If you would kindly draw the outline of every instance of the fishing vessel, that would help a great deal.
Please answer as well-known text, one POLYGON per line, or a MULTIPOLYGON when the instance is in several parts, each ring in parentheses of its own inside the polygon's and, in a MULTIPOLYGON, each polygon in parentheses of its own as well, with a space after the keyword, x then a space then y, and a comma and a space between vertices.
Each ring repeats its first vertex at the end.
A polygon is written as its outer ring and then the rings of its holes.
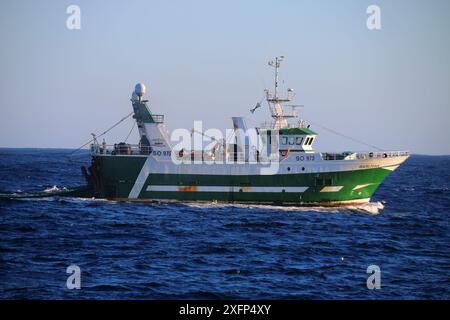
MULTIPOLYGON (((367 203, 386 177, 403 163, 409 156, 408 151, 322 152, 313 149, 318 136, 308 123, 299 117, 299 106, 289 104, 295 95, 294 89, 287 89, 286 95, 281 95, 278 76, 280 65, 285 57, 281 56, 268 63, 274 70, 274 90, 265 90, 265 98, 272 119, 255 128, 247 128, 244 118, 234 116, 232 133, 225 139, 210 139, 210 147, 205 149, 203 145, 198 149, 175 146, 165 126, 164 116, 153 113, 148 100, 144 100, 145 88, 144 84, 137 84, 131 96, 132 114, 138 128, 140 140, 133 144, 122 142, 112 145, 101 144, 95 136, 91 146, 92 164, 88 169, 83 169, 88 185, 87 190, 96 198, 145 201, 162 200, 193 201, 215 201, 270 204, 335 206, 367 203)), ((196 135, 205 138, 206 133, 191 131, 190 140, 196 135)), ((261 107, 259 102, 252 112, 261 107)))

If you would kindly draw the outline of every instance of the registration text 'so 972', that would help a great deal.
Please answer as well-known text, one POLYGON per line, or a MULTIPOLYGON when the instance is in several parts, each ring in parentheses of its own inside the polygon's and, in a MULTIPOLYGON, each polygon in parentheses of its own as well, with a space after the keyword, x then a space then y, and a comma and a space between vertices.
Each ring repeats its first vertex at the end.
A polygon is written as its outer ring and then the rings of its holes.
POLYGON ((303 155, 299 156, 296 156, 296 161, 314 161, 315 158, 314 155, 308 155, 304 156, 303 155))

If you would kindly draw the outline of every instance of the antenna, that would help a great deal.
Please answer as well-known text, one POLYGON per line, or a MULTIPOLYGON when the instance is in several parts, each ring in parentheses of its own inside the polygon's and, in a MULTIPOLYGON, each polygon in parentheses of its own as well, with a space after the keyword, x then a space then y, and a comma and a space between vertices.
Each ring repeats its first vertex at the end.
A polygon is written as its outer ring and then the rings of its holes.
POLYGON ((283 60, 286 56, 282 55, 276 57, 272 60, 268 62, 268 65, 274 68, 274 91, 272 96, 269 90, 265 90, 266 95, 266 99, 268 103, 272 118, 276 120, 275 121, 274 128, 276 129, 289 127, 288 118, 298 118, 298 111, 293 106, 291 112, 285 113, 282 106, 282 103, 290 102, 294 98, 295 94, 294 90, 290 88, 287 89, 287 95, 284 97, 280 97, 278 93, 279 73, 279 69, 283 60))
POLYGON ((278 92, 278 70, 280 66, 282 61, 284 60, 284 56, 282 54, 281 56, 275 57, 275 61, 273 60, 269 61, 269 66, 272 66, 275 70, 275 77, 274 94, 274 99, 278 99, 277 90, 278 92))

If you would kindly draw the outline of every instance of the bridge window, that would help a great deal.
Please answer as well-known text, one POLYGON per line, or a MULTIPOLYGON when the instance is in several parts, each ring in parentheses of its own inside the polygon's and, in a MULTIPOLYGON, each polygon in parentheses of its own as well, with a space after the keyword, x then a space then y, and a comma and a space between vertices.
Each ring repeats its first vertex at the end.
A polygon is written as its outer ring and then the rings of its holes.
POLYGON ((289 139, 285 136, 283 136, 282 139, 282 144, 286 145, 288 140, 289 139))
POLYGON ((302 143, 303 137, 297 137, 296 139, 296 143, 297 145, 301 145, 302 143))
POLYGON ((294 137, 290 137, 289 140, 289 144, 292 145, 294 144, 294 137))

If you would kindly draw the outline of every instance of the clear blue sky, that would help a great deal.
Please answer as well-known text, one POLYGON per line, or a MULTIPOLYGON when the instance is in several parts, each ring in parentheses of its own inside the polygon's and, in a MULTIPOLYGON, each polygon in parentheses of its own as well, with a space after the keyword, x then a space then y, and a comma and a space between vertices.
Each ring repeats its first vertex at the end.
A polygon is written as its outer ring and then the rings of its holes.
MULTIPOLYGON (((152 112, 165 114, 168 128, 192 128, 194 120, 203 120, 206 128, 231 128, 231 116, 248 116, 248 111, 262 98, 264 87, 272 84, 272 72, 266 62, 276 55, 286 55, 280 77, 297 92, 296 103, 306 105, 302 111, 305 118, 361 140, 388 149, 408 149, 415 153, 450 154, 450 1, 414 1, 410 0, 382 1, 355 0, 351 1, 180 1, 36 1, 8 0, 0 4, 0 147, 77 147, 89 139, 91 132, 101 132, 132 110, 129 99, 135 83, 142 82, 147 85, 152 112), (366 7, 375 3, 381 8, 382 30, 370 32, 366 27, 366 7), (70 31, 66 27, 66 7, 75 3, 81 7, 81 30, 70 31)), ((351 141, 345 140, 313 126, 320 135, 315 148, 322 150, 368 149, 351 141)), ((106 137, 108 142, 117 142, 124 139, 133 123, 129 120, 106 137)), ((263 121, 268 114, 266 110, 259 110, 250 125, 263 121)))

